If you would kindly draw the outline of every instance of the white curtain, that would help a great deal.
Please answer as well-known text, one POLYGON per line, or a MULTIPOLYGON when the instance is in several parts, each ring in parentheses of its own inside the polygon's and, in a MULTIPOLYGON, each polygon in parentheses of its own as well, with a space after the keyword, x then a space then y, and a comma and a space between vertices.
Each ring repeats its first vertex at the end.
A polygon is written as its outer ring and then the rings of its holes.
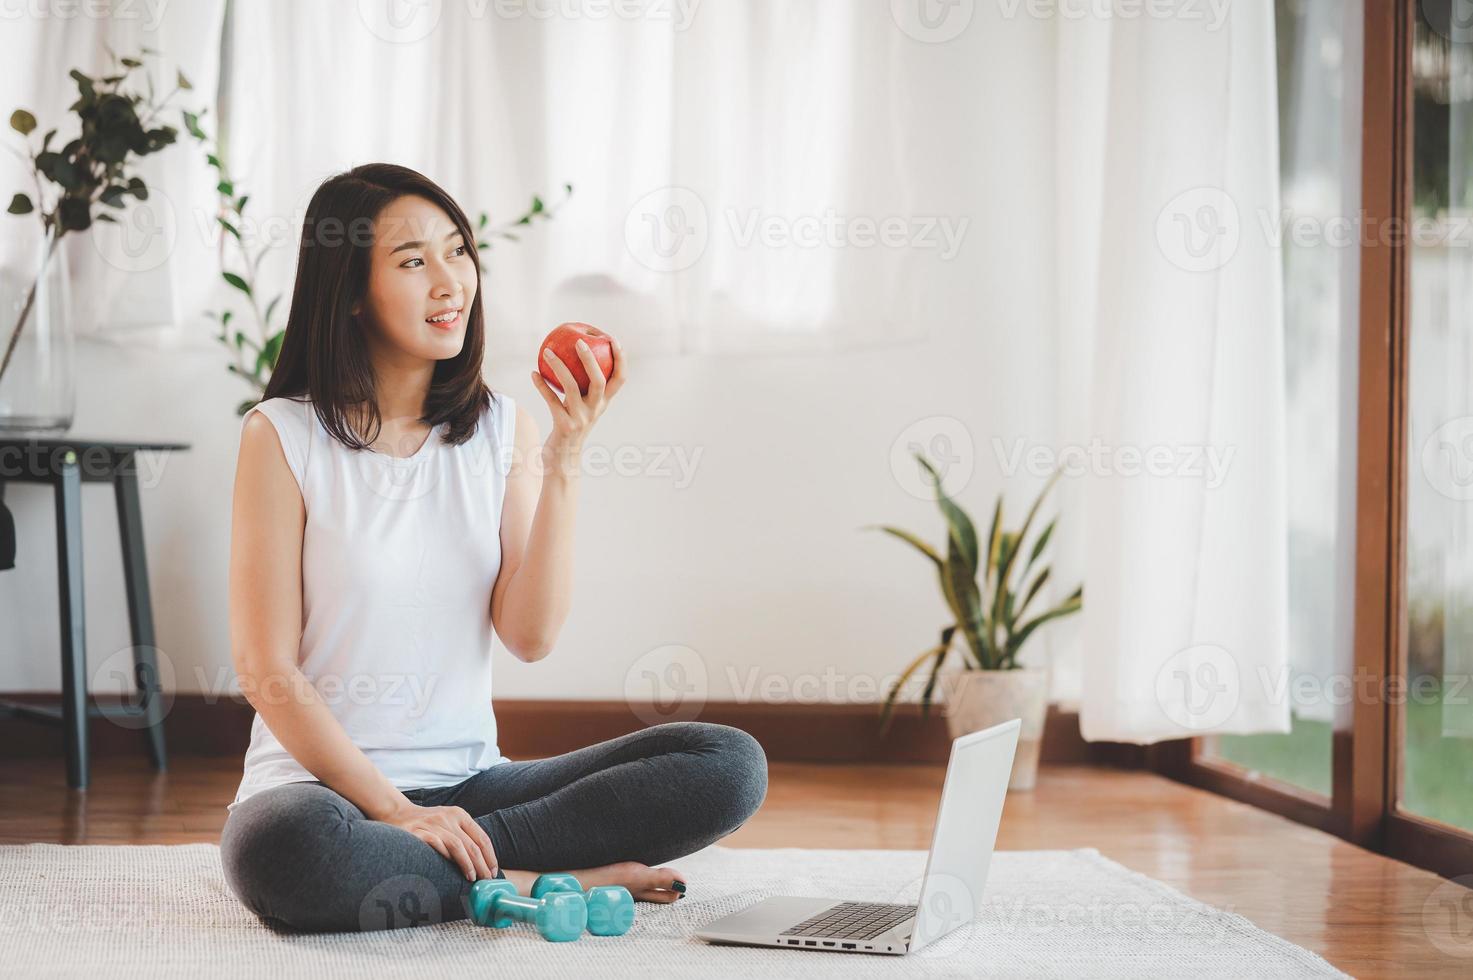
MULTIPOLYGON (((219 270, 210 239, 216 191, 200 145, 184 131, 179 109, 212 107, 218 78, 220 24, 226 0, 193 0, 189 3, 120 5, 107 17, 88 15, 88 5, 48 5, 41 16, 6 16, 0 35, 0 64, 4 64, 5 117, 17 107, 29 109, 39 122, 30 144, 38 148, 42 133, 57 127, 51 148, 58 149, 80 133, 75 114, 67 110, 77 97, 77 85, 67 74, 74 68, 97 79, 117 66, 107 53, 136 58, 143 47, 159 51, 132 74, 133 90, 143 92, 145 70, 159 98, 173 90, 179 70, 195 88, 177 94, 154 122, 178 129, 176 144, 136 161, 131 170, 148 184, 150 197, 141 202, 130 199, 117 224, 98 223, 85 233, 68 235, 63 241, 72 275, 74 327, 79 336, 129 343, 174 343, 181 340, 211 294, 219 270), (203 234, 198 227, 201 214, 207 223, 203 234)), ((25 251, 40 235, 40 220, 34 215, 5 217, 6 234, 0 237, 0 263, 8 270, 31 258, 25 251)), ((0 187, 6 188, 5 201, 18 190, 36 198, 33 168, 18 152, 0 155, 0 187)), ((10 145, 19 150, 21 137, 7 129, 10 145)), ((43 179, 45 194, 56 187, 43 179)))
MULTIPOLYGON (((487 310, 496 335, 523 344, 563 318, 596 320, 640 351, 705 353, 843 349, 917 341, 929 333, 918 313, 921 263, 936 263, 950 243, 915 214, 907 127, 920 125, 899 104, 905 74, 934 53, 898 30, 887 6, 838 0, 620 4, 564 7, 535 3, 250 0, 227 3, 204 0, 188 4, 142 5, 104 17, 17 17, 0 34, 8 92, 47 126, 75 97, 67 68, 102 71, 104 42, 125 56, 143 45, 163 52, 153 63, 156 89, 166 91, 178 66, 196 86, 182 104, 211 107, 204 129, 223 140, 239 192, 250 193, 244 234, 255 249, 270 243, 258 280, 265 295, 289 292, 302 214, 313 190, 328 175, 368 161, 402 162, 441 182, 472 216, 487 210, 494 224, 517 217, 538 193, 558 214, 491 252, 487 310), (877 244, 887 221, 905 221, 905 244, 877 244)), ((214 328, 202 315, 234 297, 219 277, 214 175, 199 144, 181 131, 179 145, 145 160, 138 169, 157 194, 129 210, 123 227, 95 229, 69 243, 78 290, 79 333, 127 341, 212 343, 214 328)), ((22 162, 9 156, 4 173, 15 188, 28 185, 22 162)))
MULTIPOLYGON (((911 189, 900 155, 909 142, 896 100, 904 58, 924 59, 930 52, 898 31, 886 6, 840 1, 614 5, 602 16, 538 16, 547 5, 444 2, 418 5, 257 0, 233 5, 228 83, 230 159, 258 217, 295 236, 311 192, 329 174, 371 160, 398 161, 438 180, 474 218, 485 209, 495 224, 517 216, 536 192, 557 207, 569 182, 575 191, 553 220, 492 251, 486 297, 494 335, 524 341, 566 318, 598 321, 635 350, 689 352, 839 349, 916 340, 927 333, 916 314, 916 263, 936 260, 928 248, 866 246, 864 222, 911 214, 911 189)), ((286 291, 295 254, 289 243, 270 256, 264 273, 275 291, 286 291)))
POLYGON ((1055 651, 1062 696, 1078 698, 1084 737, 1144 743, 1186 735, 1288 731, 1290 707, 1280 684, 1287 668, 1286 524, 1281 260, 1261 221, 1279 215, 1274 27, 1271 4, 1234 4, 1219 29, 1189 17, 1060 20, 1056 125, 1059 216, 1061 443, 1094 450, 1061 487, 1060 511, 1083 516, 1085 529, 1059 557, 1060 579, 1085 582, 1085 608, 1067 649, 1055 651))

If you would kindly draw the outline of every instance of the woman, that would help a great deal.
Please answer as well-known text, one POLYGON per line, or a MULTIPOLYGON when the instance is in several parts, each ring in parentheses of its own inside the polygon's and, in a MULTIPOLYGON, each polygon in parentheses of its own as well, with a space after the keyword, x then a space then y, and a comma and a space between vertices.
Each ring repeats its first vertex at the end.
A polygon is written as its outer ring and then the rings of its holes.
POLYGON ((391 928, 466 917, 470 884, 479 878, 507 877, 526 895, 539 872, 571 871, 583 885, 623 884, 638 901, 672 903, 686 891, 685 875, 659 862, 692 853, 739 828, 766 798, 766 759, 758 743, 741 729, 696 721, 658 725, 545 760, 511 761, 500 755, 491 696, 492 635, 524 663, 546 659, 569 612, 579 456, 590 429, 627 378, 627 358, 615 342, 615 369, 607 384, 586 346, 578 352, 593 383, 583 397, 566 364, 552 357, 562 399, 535 370, 530 379, 552 413, 552 432, 544 444, 530 413, 482 382, 483 310, 475 238, 461 208, 434 182, 404 167, 372 163, 328 179, 308 204, 285 342, 264 397, 244 419, 234 494, 230 585, 231 643, 241 689, 256 710, 240 790, 230 806, 220 848, 228 884, 245 905, 272 923, 311 931, 391 928))

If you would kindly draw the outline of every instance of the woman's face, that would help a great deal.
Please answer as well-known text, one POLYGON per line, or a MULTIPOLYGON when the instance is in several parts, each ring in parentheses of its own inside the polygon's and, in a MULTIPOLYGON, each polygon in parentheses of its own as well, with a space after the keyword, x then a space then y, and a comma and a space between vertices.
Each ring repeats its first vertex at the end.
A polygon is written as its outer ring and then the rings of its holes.
POLYGON ((425 360, 440 360, 456 356, 463 346, 467 319, 477 290, 477 270, 469 246, 449 216, 437 205, 421 197, 406 194, 385 207, 374 223, 374 238, 363 320, 371 350, 385 348, 425 360), (455 310, 448 320, 432 322, 432 316, 455 310))

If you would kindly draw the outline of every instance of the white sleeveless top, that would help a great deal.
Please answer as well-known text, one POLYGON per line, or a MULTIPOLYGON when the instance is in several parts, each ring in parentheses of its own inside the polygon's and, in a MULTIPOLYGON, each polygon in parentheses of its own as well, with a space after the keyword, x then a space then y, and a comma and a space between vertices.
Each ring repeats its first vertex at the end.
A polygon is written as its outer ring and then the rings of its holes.
MULTIPOLYGON (((273 423, 304 500, 306 513, 302 557, 303 605, 298 665, 354 742, 399 790, 453 784, 507 759, 499 753, 492 698, 490 598, 501 565, 500 518, 514 442, 515 406, 510 396, 495 393, 472 438, 457 447, 440 442, 444 424, 436 425, 417 452, 403 459, 368 450, 352 451, 330 436, 307 399, 272 398, 253 406, 273 423)), ((229 810, 263 788, 316 778, 290 755, 256 714, 240 786, 229 810)))

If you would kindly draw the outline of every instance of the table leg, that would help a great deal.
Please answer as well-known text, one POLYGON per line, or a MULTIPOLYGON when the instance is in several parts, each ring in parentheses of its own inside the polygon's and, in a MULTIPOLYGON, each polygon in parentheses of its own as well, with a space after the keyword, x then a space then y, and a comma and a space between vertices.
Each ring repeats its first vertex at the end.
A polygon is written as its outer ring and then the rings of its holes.
POLYGON ((62 709, 68 785, 76 789, 85 789, 89 781, 89 753, 87 725, 88 681, 86 666, 85 609, 83 590, 83 552, 80 471, 75 454, 69 453, 61 465, 55 495, 63 690, 62 709))
POLYGON ((16 527, 13 516, 5 504, 6 482, 0 478, 0 571, 9 570, 15 568, 17 551, 17 540, 16 527))
POLYGON ((156 769, 163 772, 167 767, 163 722, 164 716, 155 646, 155 637, 134 455, 129 453, 124 455, 114 472, 114 484, 122 548, 126 592, 134 653, 135 682, 144 707, 151 758, 156 769))

